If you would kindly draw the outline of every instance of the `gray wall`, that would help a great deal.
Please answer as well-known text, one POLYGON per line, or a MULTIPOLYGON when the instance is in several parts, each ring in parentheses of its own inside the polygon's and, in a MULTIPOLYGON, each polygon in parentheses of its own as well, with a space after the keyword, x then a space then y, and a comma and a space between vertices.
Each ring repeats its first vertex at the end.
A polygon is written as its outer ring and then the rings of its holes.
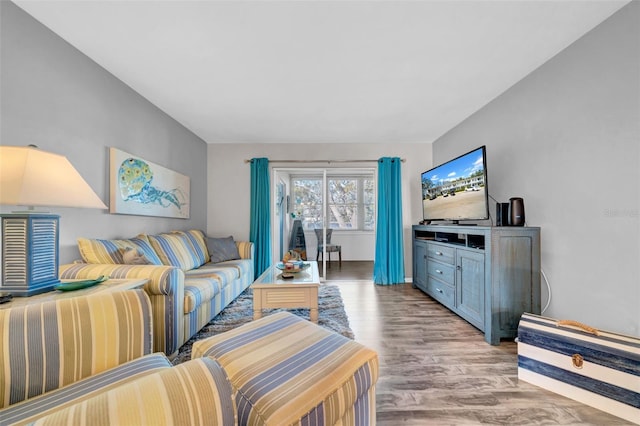
MULTIPOLYGON (((489 193, 498 200, 506 201, 513 196, 524 196, 527 225, 542 227, 542 265, 552 290, 551 304, 545 314, 554 318, 578 320, 598 328, 640 336, 640 235, 639 230, 640 146, 640 3, 634 1, 434 143, 433 153, 436 164, 483 144, 487 145, 489 193)), ((548 299, 544 291, 543 306, 548 299)))
MULTIPOLYGON (((109 205, 108 164, 108 147, 115 147, 191 177, 191 216, 190 220, 123 215, 112 215, 106 210, 52 208, 47 210, 61 215, 61 262, 65 263, 79 258, 75 239, 80 236, 105 238, 130 237, 142 232, 146 233, 193 228, 205 229, 207 188, 206 177, 206 144, 200 139, 87 57, 71 46, 12 3, 0 1, 0 40, 1 46, 0 67, 0 144, 22 146, 32 143, 45 150, 65 155, 105 203, 109 205)), ((1 206, 3 212, 17 210, 11 206, 1 206)))

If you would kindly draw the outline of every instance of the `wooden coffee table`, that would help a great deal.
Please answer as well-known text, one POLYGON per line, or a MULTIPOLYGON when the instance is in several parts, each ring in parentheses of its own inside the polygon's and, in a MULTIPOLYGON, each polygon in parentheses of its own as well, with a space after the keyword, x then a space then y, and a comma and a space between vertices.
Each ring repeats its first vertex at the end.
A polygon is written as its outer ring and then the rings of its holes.
POLYGON ((311 266, 303 271, 294 274, 292 279, 283 279, 281 270, 277 268, 275 264, 269 267, 251 286, 253 290, 253 316, 254 320, 262 317, 262 309, 279 308, 310 308, 310 321, 318 323, 318 288, 320 284, 317 261, 306 262, 311 266))

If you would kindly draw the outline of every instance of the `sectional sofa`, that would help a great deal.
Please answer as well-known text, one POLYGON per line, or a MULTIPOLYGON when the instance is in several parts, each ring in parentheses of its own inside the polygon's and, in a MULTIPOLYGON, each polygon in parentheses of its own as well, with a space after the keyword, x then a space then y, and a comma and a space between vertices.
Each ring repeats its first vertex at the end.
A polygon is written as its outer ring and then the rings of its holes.
POLYGON ((153 305, 154 352, 163 352, 170 357, 174 357, 180 347, 249 286, 254 280, 254 245, 249 242, 236 242, 230 237, 225 239, 209 238, 200 230, 189 230, 152 235, 142 234, 130 239, 110 240, 78 238, 78 247, 83 260, 60 266, 60 279, 90 279, 105 275, 115 279, 140 278, 149 279, 144 289, 149 296, 153 305))

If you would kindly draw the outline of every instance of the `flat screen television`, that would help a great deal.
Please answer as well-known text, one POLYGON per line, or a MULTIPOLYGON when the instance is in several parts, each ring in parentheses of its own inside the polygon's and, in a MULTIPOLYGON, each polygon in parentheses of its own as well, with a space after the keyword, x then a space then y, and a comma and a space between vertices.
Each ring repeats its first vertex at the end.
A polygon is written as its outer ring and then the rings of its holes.
POLYGON ((482 146, 422 173, 421 177, 423 216, 424 221, 434 221, 438 220, 458 222, 464 220, 484 220, 489 219, 489 210, 487 186, 486 161, 486 147, 482 146))

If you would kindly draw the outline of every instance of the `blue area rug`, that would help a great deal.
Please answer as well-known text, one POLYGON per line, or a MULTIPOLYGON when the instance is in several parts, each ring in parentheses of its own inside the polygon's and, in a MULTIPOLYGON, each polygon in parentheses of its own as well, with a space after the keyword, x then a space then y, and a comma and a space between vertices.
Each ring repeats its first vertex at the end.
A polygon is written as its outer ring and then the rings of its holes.
MULTIPOLYGON (((252 289, 248 288, 215 317, 199 332, 195 335, 181 347, 178 354, 171 362, 176 365, 191 359, 191 346, 195 341, 219 334, 249 322, 253 320, 253 298, 252 289)), ((345 311, 339 288, 334 285, 321 284, 319 288, 318 298, 319 310, 318 324, 321 326, 352 339, 354 335, 349 325, 348 318, 345 311)), ((286 309, 287 311, 309 320, 309 309, 286 309)), ((262 316, 265 316, 285 309, 265 309, 262 316)))

